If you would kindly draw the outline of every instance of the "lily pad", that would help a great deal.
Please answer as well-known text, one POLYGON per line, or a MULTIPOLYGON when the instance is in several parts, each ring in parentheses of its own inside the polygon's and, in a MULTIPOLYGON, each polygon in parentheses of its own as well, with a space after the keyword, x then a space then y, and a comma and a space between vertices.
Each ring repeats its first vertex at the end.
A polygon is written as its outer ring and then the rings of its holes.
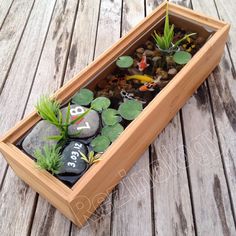
POLYGON ((173 60, 178 64, 183 65, 188 63, 192 57, 192 56, 189 52, 183 51, 179 51, 175 53, 173 57, 173 60))
POLYGON ((94 99, 91 104, 92 108, 97 111, 100 112, 101 112, 109 107, 111 103, 109 99, 105 97, 99 97, 95 99, 94 99))
POLYGON ((117 110, 109 108, 105 110, 102 113, 102 119, 105 125, 115 125, 117 123, 121 121, 121 117, 117 114, 119 114, 117 110))
POLYGON ((128 100, 120 105, 118 111, 119 113, 124 119, 129 120, 134 120, 141 112, 143 110, 142 103, 138 101, 134 100, 128 100))
POLYGON ((72 101, 74 103, 80 105, 89 105, 92 101, 94 97, 94 95, 92 91, 88 89, 84 88, 83 89, 79 89, 81 90, 73 96, 72 101))
POLYGON ((103 152, 107 149, 110 144, 110 141, 106 136, 100 135, 98 136, 92 140, 90 144, 95 152, 103 152))
POLYGON ((118 58, 116 62, 116 65, 120 68, 130 68, 133 64, 134 61, 132 57, 128 56, 122 56, 118 58))
POLYGON ((101 132, 103 136, 105 136, 112 142, 117 139, 118 136, 122 133, 124 129, 122 125, 118 123, 112 126, 105 126, 102 130, 101 132))

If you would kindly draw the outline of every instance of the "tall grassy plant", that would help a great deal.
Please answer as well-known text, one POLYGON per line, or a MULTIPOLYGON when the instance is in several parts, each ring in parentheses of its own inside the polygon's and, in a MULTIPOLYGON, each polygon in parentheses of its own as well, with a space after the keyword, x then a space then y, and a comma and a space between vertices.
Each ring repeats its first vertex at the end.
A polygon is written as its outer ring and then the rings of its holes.
POLYGON ((154 32, 152 35, 153 39, 154 39, 157 46, 161 49, 167 51, 171 49, 173 50, 177 48, 180 44, 183 41, 189 37, 196 34, 197 33, 193 33, 186 35, 181 39, 174 43, 173 44, 174 32, 174 27, 173 23, 170 27, 169 18, 168 9, 168 5, 167 3, 166 12, 164 29, 164 33, 162 36, 157 33, 155 29, 154 32))
MULTIPOLYGON (((65 120, 63 120, 63 116, 61 111, 60 109, 60 105, 56 100, 48 98, 50 97, 48 96, 41 96, 35 107, 37 111, 37 112, 43 119, 56 126, 60 132, 60 135, 54 136, 50 136, 49 139, 52 139, 57 141, 66 140, 68 137, 68 130, 69 126, 73 125, 78 121, 82 119, 91 109, 91 108, 87 110, 76 118, 76 119, 71 120, 70 115, 70 104, 68 104, 65 120)), ((77 136, 81 133, 79 132, 76 134, 72 136, 77 136)))

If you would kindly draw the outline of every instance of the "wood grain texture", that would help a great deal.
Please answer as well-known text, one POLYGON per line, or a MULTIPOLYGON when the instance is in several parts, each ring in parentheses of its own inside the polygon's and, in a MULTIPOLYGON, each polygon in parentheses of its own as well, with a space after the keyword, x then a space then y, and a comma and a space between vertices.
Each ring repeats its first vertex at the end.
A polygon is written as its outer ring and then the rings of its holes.
POLYGON ((32 7, 34 3, 34 0, 15 0, 5 20, 0 32, 0 69, 1 73, 0 78, 0 92, 1 94, 2 87, 8 73, 17 48, 22 36, 26 24, 32 7), (21 22, 21 24, 17 23, 21 22))
MULTIPOLYGON (((36 1, 19 46, 5 85, 1 95, 0 104, 1 110, 1 114, 7 114, 7 116, 1 116, 0 119, 1 132, 3 132, 21 118, 22 116, 27 98, 37 65, 40 54, 43 46, 44 40, 51 17, 54 6, 54 1, 48 2, 48 1, 36 1)), ((0 216, 6 220, 0 222, 0 232, 4 235, 26 235, 29 230, 34 202, 34 197, 35 193, 15 175, 9 167, 0 194, 1 203, 0 216)), ((17 20, 15 28, 16 32, 15 35, 19 35, 20 29, 18 23, 20 20, 24 23, 24 20, 18 17, 25 17, 26 13, 23 7, 21 12, 16 19, 17 20)), ((17 10, 21 6, 18 2, 17 10)), ((4 170, 5 166, 1 165, 2 170, 4 170)), ((13 4, 11 10, 15 9, 13 4)), ((31 2, 27 1, 26 6, 31 2)), ((8 16, 10 18, 10 12, 8 16)))
MULTIPOLYGON (((156 235, 195 235, 191 202, 190 197, 190 191, 188 183, 182 134, 180 118, 179 112, 165 129, 158 137, 151 147, 151 158, 153 198, 154 218, 154 228, 156 235)), ((147 15, 156 5, 151 1, 147 1, 147 15)), ((182 1, 178 1, 178 3, 183 3, 182 1)), ((187 4, 191 2, 189 0, 187 4)))
MULTIPOLYGON (((108 48, 120 38, 120 33, 121 11, 121 1, 119 0, 109 1, 111 0, 101 0, 100 11, 97 32, 95 48, 94 53, 95 51, 94 57, 96 57, 108 48)), ((111 221, 111 213, 113 204, 111 195, 109 195, 105 201, 99 207, 91 217, 86 224, 82 229, 78 229, 74 224, 72 227, 72 231, 71 236, 79 236, 96 235, 100 236, 105 235, 110 235, 111 221)), ((90 50, 94 48, 91 47, 90 50)))
MULTIPOLYGON (((76 15, 76 10, 79 2, 75 0, 63 1, 65 0, 59 0, 56 4, 43 50, 31 92, 25 113, 28 113, 29 110, 33 109, 33 105, 37 103, 37 98, 41 95, 47 93, 51 93, 60 87, 64 68, 67 62, 67 54, 69 51, 70 43, 70 39, 73 32, 74 22, 76 15)), ((71 223, 70 221, 44 199, 39 196, 33 220, 31 232, 32 235, 50 235, 54 233, 62 236, 69 235, 71 223), (63 230, 59 230, 61 226, 63 226, 63 230)))
POLYGON ((13 2, 13 0, 9 0, 7 1, 1 1, 0 4, 0 30, 9 11, 13 2))
MULTIPOLYGON (((213 234, 220 235, 231 235, 235 234, 234 222, 231 210, 230 201, 228 194, 227 184, 225 179, 223 167, 221 160, 217 137, 215 132, 213 118, 211 112, 209 97, 206 83, 199 88, 194 97, 189 100, 182 110, 183 112, 183 123, 185 139, 186 151, 189 168, 190 183, 192 191, 192 195, 197 232, 201 235, 207 235, 210 230, 213 234)), ((205 5, 205 8, 209 8, 214 9, 212 5, 210 6, 205 5)))
MULTIPOLYGON (((102 199, 95 194, 103 192, 107 193, 120 180, 121 176, 118 176, 119 170, 123 170, 128 171, 148 145, 168 122, 191 94, 195 90, 218 61, 223 48, 228 29, 227 25, 200 17, 194 13, 193 17, 211 24, 216 24, 216 27, 224 27, 219 31, 204 45, 204 50, 199 50, 198 57, 194 57, 191 61, 168 85, 159 95, 132 124, 120 137, 104 155, 104 161, 93 166, 83 177, 73 189, 69 199, 63 199, 71 202, 71 209, 76 213, 76 208, 78 194, 85 194, 91 199, 96 196, 93 208, 92 210, 96 208, 102 199), (129 154, 127 158, 120 161, 120 157, 124 152, 129 154), (199 70, 206 61, 208 62, 208 67, 204 67, 204 70, 199 70), (136 139, 141 136, 145 133, 149 134, 143 139, 136 139), (188 80, 191 74, 192 80, 188 80), (152 126, 148 126, 145 124, 152 124, 152 126), (155 117, 159 117, 158 121, 155 117), (119 147, 123 145, 122 149, 119 147)), ((155 23, 158 17, 162 17, 164 12, 158 15, 152 15, 134 31, 133 31, 118 44, 101 56, 99 62, 92 63, 93 69, 91 66, 80 75, 82 77, 76 77, 57 93, 62 100, 70 97, 86 80, 90 79, 93 74, 99 73, 100 69, 103 65, 111 62, 116 58, 119 53, 125 52, 123 48, 128 46, 130 42, 134 42, 138 36, 142 35, 145 30, 155 23)), ((20 175, 26 177, 25 173, 20 173, 20 162, 13 158, 16 156, 21 159, 23 158, 19 151, 16 152, 16 148, 12 145, 1 142, 1 149, 7 151, 8 156, 12 163, 17 163, 17 167, 20 175)), ((41 174, 42 180, 47 188, 48 188, 52 182, 56 190, 58 190, 59 184, 51 178, 48 185, 47 179, 44 174, 41 174)), ((186 15, 190 15, 193 13, 171 5, 173 10, 186 15)), ((5 140, 14 140, 15 136, 13 131, 5 140)), ((16 129, 22 132, 22 126, 26 127, 23 122, 21 126, 16 129)), ((26 120, 34 123, 34 114, 32 119, 26 120)), ((83 213, 77 214, 78 220, 83 213)), ((217 181, 216 186, 219 185, 217 181)))
POLYGON ((72 78, 89 64, 93 60, 94 54, 93 46, 95 45, 96 39, 96 35, 98 18, 100 1, 84 0, 80 0, 79 7, 75 24, 75 28, 69 54, 66 71, 65 80, 64 82, 66 82, 72 78))
MULTIPOLYGON (((231 50, 232 44, 229 50, 225 49, 225 53, 219 65, 213 72, 208 81, 210 90, 210 95, 213 107, 213 111, 215 122, 215 126, 219 139, 222 157, 229 186, 229 189, 232 201, 234 214, 235 216, 236 210, 236 144, 235 136, 236 128, 235 114, 236 102, 236 84, 235 80, 236 76, 235 69, 235 65, 231 63, 236 62, 236 56, 235 52, 231 50)), ((201 6, 198 1, 193 1, 193 7, 202 11, 214 17, 218 17, 218 10, 221 18, 224 18, 232 23, 233 23, 231 16, 226 15, 226 9, 235 7, 235 2, 229 2, 225 3, 225 6, 221 10, 222 2, 217 0, 217 9, 212 6, 208 6, 208 1, 202 1, 201 6)), ((231 40, 235 37, 235 27, 233 24, 230 32, 230 36, 231 40)))
MULTIPOLYGON (((149 156, 149 152, 148 149, 145 153, 135 165, 129 172, 127 176, 123 179, 115 189, 113 193, 113 201, 112 224, 112 230, 111 234, 115 236, 122 235, 151 235, 152 233, 151 204, 150 187, 149 156), (137 221, 142 222, 141 224, 137 224, 137 221)), ((139 22, 145 16, 144 7, 144 1, 142 0, 129 1, 125 0, 123 3, 123 7, 122 34, 125 34, 139 22)), ((124 171, 119 174, 124 175, 127 173, 124 171)), ((119 158, 128 158, 124 155, 119 158)))

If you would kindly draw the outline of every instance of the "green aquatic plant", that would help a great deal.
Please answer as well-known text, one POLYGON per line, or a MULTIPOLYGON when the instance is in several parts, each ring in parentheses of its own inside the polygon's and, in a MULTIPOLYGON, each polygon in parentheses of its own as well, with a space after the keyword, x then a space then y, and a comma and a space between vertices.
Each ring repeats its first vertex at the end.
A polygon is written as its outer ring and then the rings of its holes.
MULTIPOLYGON (((80 120, 84 118, 84 117, 91 109, 86 110, 85 112, 80 115, 75 119, 71 120, 70 111, 70 104, 68 104, 66 115, 64 120, 62 113, 60 109, 60 105, 56 100, 52 99, 48 96, 41 96, 35 107, 37 111, 37 112, 43 119, 56 126, 60 132, 60 135, 53 136, 47 137, 50 139, 58 141, 66 140, 68 137, 68 127, 74 124, 80 120)), ((80 132, 77 132, 79 133, 74 135, 75 137, 78 136, 80 132)))
POLYGON ((82 155, 81 159, 88 163, 90 165, 91 165, 102 160, 101 156, 102 155, 98 153, 95 155, 94 151, 90 151, 87 157, 84 153, 80 152, 81 157, 82 155))
POLYGON ((97 152, 103 152, 107 149, 110 144, 110 140, 105 136, 101 135, 99 135, 93 139, 90 144, 94 151, 97 152))
POLYGON ((58 174, 63 164, 62 159, 60 152, 60 147, 58 147, 55 145, 51 146, 45 146, 44 145, 43 150, 37 149, 35 150, 34 155, 36 159, 37 166, 41 169, 42 169, 46 170, 50 172, 54 175, 54 174, 58 174))
POLYGON ((134 61, 132 57, 130 56, 121 56, 117 59, 116 64, 117 66, 122 69, 129 68, 133 65, 134 61))
POLYGON ((101 112, 109 107, 111 103, 109 99, 105 97, 98 97, 92 101, 91 104, 92 109, 97 110, 95 111, 101 112))
POLYGON ((102 120, 105 125, 114 125, 119 122, 121 121, 121 117, 117 114, 119 114, 117 110, 110 108, 107 109, 102 112, 102 120))
POLYGON ((170 53, 176 50, 180 43, 185 40, 191 36, 196 34, 197 33, 192 33, 184 36, 184 37, 180 39, 176 42, 175 43, 173 42, 174 36, 174 25, 173 23, 170 27, 169 19, 168 8, 168 3, 166 9, 166 14, 164 27, 164 31, 163 35, 159 35, 154 29, 154 34, 153 32, 152 36, 156 44, 159 48, 160 49, 166 51, 170 53))
POLYGON ((189 60, 193 57, 192 56, 189 52, 183 51, 177 51, 179 52, 175 52, 174 56, 173 54, 173 59, 175 62, 176 63, 182 65, 187 64, 189 60))
POLYGON ((94 99, 94 95, 92 91, 88 89, 84 88, 81 88, 83 89, 79 89, 81 90, 75 94, 72 99, 72 102, 79 105, 89 105, 92 101, 94 99))
POLYGON ((111 142, 115 141, 118 137, 124 130, 123 126, 121 124, 117 123, 116 124, 111 126, 107 126, 103 127, 102 131, 101 132, 102 135, 108 138, 111 142))
POLYGON ((134 100, 128 100, 125 102, 121 103, 118 109, 119 114, 125 119, 128 120, 133 120, 142 112, 143 108, 142 103, 138 101, 134 100))

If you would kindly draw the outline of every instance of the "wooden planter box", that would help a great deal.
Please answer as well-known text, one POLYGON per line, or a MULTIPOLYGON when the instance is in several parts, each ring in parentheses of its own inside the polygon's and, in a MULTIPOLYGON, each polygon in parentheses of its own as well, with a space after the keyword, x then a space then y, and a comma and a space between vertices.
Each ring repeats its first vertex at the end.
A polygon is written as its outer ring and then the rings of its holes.
MULTIPOLYGON (((223 52, 229 29, 229 24, 205 16, 188 9, 173 4, 169 4, 169 14, 175 24, 179 25, 183 24, 184 29, 189 27, 194 31, 199 31, 204 27, 207 31, 211 30, 215 33, 194 56, 191 60, 152 101, 144 110, 126 129, 112 145, 107 150, 103 155, 103 160, 92 166, 72 188, 68 187, 48 172, 37 169, 34 161, 21 151, 16 145, 17 141, 33 126, 40 120, 40 117, 34 112, 21 121, 2 138, 0 144, 0 149, 8 162, 15 172, 19 176, 36 191, 77 225, 82 226, 99 205, 119 182, 123 176, 122 173, 126 173, 132 166, 184 104, 186 101, 207 77, 219 62, 223 52)), ((90 87, 98 80, 104 78, 115 66, 115 62, 118 56, 128 54, 147 38, 153 30, 165 16, 166 3, 162 3, 153 13, 143 20, 140 24, 92 63, 79 74, 56 92, 54 96, 63 103, 67 101, 82 87, 86 86, 90 81, 90 87)))

